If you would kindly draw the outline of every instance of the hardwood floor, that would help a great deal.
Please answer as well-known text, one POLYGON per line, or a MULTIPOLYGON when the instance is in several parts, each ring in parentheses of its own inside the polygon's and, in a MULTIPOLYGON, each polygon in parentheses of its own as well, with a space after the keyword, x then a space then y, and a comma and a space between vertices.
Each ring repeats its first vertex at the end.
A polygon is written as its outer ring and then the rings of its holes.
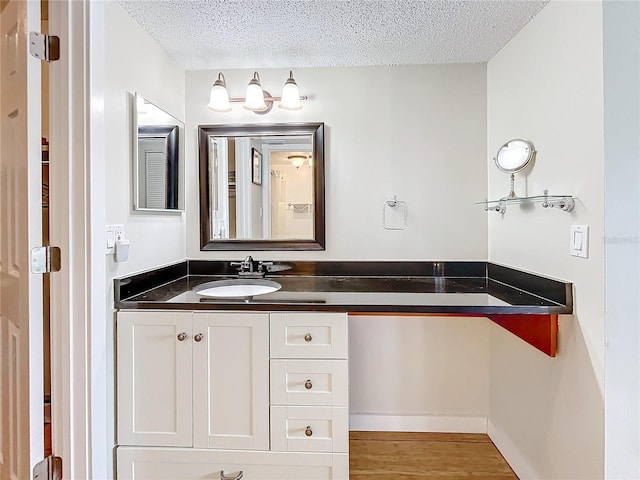
POLYGON ((433 478, 450 480, 455 479, 491 480, 518 480, 516 476, 487 435, 483 434, 414 433, 396 432, 360 432, 352 431, 350 435, 350 480, 419 480, 433 478))

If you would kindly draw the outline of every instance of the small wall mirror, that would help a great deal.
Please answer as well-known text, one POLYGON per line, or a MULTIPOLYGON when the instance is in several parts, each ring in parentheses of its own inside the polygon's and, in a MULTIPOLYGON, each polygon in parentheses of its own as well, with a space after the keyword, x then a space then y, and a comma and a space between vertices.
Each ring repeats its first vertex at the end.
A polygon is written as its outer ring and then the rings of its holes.
POLYGON ((526 168, 534 158, 535 150, 531 142, 520 139, 515 139, 509 141, 500 147, 494 160, 498 168, 505 173, 516 173, 526 168))
POLYGON ((133 200, 134 210, 155 211, 184 211, 184 123, 161 109, 137 93, 134 95, 133 134, 133 200))
POLYGON ((323 250, 325 238, 324 197, 324 123, 305 123, 301 124, 215 125, 199 127, 200 189, 201 250, 323 250))
POLYGON ((534 146, 530 141, 519 139, 513 139, 502 145, 499 149, 494 160, 499 170, 510 174, 510 193, 502 199, 510 199, 517 198, 515 191, 515 173, 522 171, 531 165, 535 157, 536 152, 534 146))

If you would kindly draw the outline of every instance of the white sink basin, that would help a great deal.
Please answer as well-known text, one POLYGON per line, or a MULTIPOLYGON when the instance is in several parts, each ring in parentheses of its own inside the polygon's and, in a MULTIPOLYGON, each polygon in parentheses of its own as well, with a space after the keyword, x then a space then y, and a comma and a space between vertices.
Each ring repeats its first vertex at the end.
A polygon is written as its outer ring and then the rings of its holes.
POLYGON ((249 297, 271 293, 280 289, 281 285, 274 281, 262 279, 230 279, 228 280, 221 280, 210 282, 200 285, 194 289, 194 292, 203 296, 219 298, 244 297, 249 297))

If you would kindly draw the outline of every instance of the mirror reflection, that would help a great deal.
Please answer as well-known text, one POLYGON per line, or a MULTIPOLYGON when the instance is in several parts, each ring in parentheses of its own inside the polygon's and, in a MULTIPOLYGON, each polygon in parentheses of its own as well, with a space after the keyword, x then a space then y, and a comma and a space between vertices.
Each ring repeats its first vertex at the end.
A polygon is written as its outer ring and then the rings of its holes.
POLYGON ((201 221, 201 246, 203 250, 228 249, 322 249, 324 245, 324 197, 322 124, 300 124, 294 125, 200 126, 201 221))
POLYGON ((134 143, 133 154, 134 162, 133 170, 134 185, 134 210, 171 211, 177 211, 184 210, 184 153, 183 140, 184 124, 137 93, 134 96, 134 143))

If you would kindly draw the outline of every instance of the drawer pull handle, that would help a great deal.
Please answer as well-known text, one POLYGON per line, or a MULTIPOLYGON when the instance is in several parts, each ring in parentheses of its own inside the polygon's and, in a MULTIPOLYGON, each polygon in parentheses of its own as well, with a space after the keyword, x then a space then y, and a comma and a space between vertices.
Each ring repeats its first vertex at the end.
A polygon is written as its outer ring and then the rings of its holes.
POLYGON ((200 342, 201 342, 203 338, 203 334, 199 333, 194 336, 194 341, 199 343, 200 342))
POLYGON ((243 471, 241 471, 236 475, 225 475, 223 470, 220 473, 220 480, 239 480, 243 478, 243 471))
POLYGON ((311 342, 313 339, 311 334, 310 333, 306 333, 304 337, 305 342, 311 342))
POLYGON ((305 389, 309 390, 312 389, 313 386, 311 380, 309 379, 310 380, 306 380, 305 385, 304 383, 305 389))
POLYGON ((181 334, 180 332, 177 336, 178 341, 183 341, 187 338, 187 334, 183 332, 181 334))
POLYGON ((313 434, 313 430, 312 432, 311 426, 307 426, 305 430, 305 434, 307 437, 311 437, 313 434))

